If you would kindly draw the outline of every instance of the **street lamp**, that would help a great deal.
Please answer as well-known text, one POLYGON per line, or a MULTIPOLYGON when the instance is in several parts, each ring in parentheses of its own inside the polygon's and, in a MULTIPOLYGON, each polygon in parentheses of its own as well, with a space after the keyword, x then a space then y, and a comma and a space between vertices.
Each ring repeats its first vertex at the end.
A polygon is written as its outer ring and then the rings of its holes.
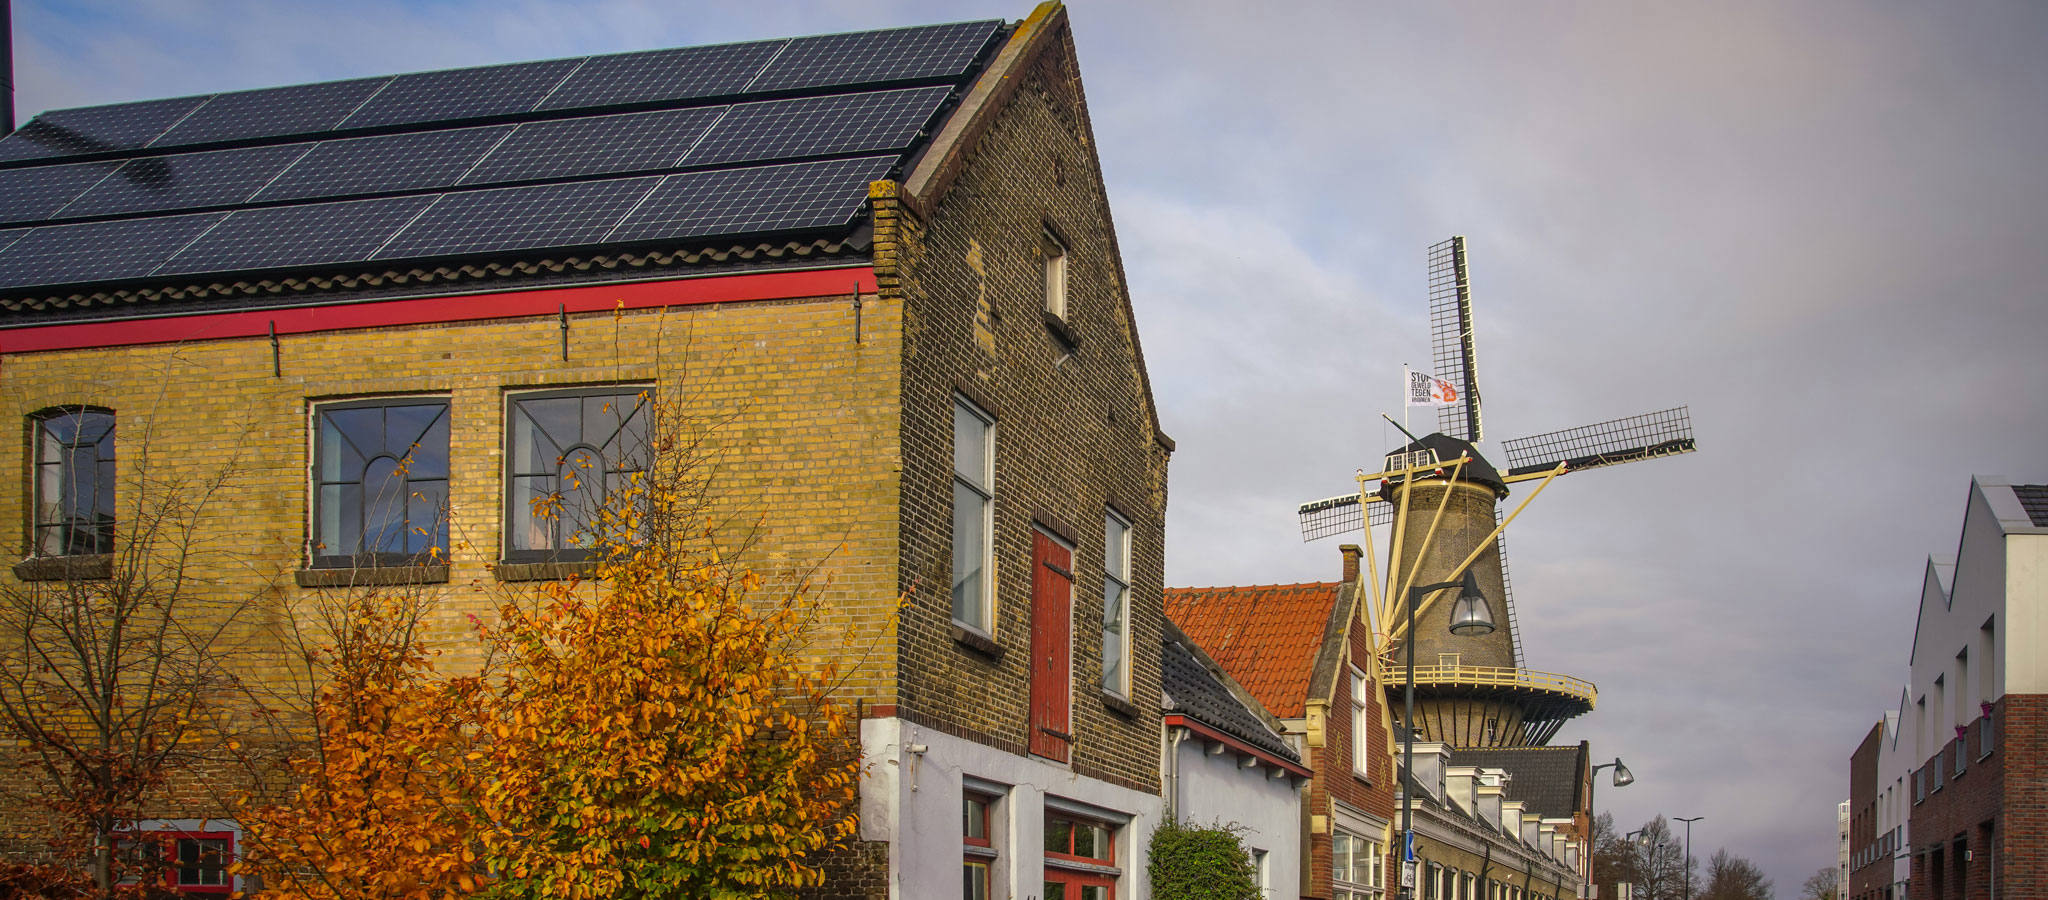
POLYGON ((1703 820, 1704 816, 1696 816, 1691 818, 1675 817, 1674 820, 1686 823, 1684 883, 1684 900, 1690 900, 1690 883, 1691 861, 1689 846, 1690 846, 1690 830, 1692 822, 1703 820))
MULTIPOLYGON (((1588 784, 1588 800, 1587 809, 1590 818, 1597 819, 1597 809, 1594 804, 1594 789, 1597 785, 1597 776, 1602 769, 1611 768, 1615 770, 1612 776, 1614 786, 1623 787, 1633 783, 1634 777, 1618 757, 1611 763, 1595 765, 1590 772, 1588 784)), ((1591 879, 1591 857, 1598 847, 1589 847, 1586 856, 1586 878, 1591 879)), ((1590 820, 1587 834, 1591 835, 1594 831, 1590 820)))
POLYGON ((1413 780, 1412 770, 1414 734, 1416 611, 1420 598, 1435 592, 1454 587, 1460 587, 1460 596, 1453 605, 1449 631, 1457 636, 1479 636, 1491 633, 1496 627, 1485 597, 1480 591, 1475 577, 1468 567, 1460 580, 1411 587, 1405 596, 1406 658, 1403 730, 1403 753, 1401 770, 1403 799, 1401 828, 1403 837, 1401 898, 1412 900, 1415 877, 1414 867, 1412 819, 1414 791, 1408 782, 1413 780))

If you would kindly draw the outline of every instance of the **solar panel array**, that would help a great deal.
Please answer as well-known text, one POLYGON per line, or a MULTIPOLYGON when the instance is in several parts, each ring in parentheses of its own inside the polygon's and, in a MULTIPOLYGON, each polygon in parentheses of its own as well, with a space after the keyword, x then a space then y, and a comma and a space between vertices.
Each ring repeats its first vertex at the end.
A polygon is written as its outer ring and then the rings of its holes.
POLYGON ((554 250, 595 245, 754 235, 849 227, 864 210, 867 183, 900 169, 1001 38, 1001 22, 988 21, 450 70, 46 112, 0 142, 0 292, 90 282, 554 250))

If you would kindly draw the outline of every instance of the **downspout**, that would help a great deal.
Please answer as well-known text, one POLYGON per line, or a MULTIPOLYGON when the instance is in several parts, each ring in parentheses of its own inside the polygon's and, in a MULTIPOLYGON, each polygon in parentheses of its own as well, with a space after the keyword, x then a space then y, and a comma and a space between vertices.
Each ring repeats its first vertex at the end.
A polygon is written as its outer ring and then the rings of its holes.
POLYGON ((1178 771, 1179 747, 1189 734, 1188 729, 1175 726, 1168 728, 1167 757, 1166 819, 1170 823, 1178 821, 1178 771))

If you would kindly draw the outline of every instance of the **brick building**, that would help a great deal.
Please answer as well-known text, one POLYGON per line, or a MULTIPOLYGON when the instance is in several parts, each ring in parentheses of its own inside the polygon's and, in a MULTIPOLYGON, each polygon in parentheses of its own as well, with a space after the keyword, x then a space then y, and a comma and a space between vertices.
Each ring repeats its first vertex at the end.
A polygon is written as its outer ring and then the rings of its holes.
MULTIPOLYGON (((122 519, 142 480, 233 472, 203 538, 236 564, 207 574, 218 593, 255 598, 274 620, 351 587, 403 585, 433 596, 433 637, 458 645, 494 591, 589 570, 567 527, 533 518, 532 501, 602 481, 572 478, 564 466, 630 472, 645 436, 640 397, 658 395, 704 426, 720 515, 761 525, 749 560, 768 568, 816 565, 839 662, 847 664, 846 699, 864 709, 861 851, 835 872, 837 896, 924 897, 968 896, 1143 896, 1146 838, 1159 813, 1163 518, 1170 442, 1157 423, 1064 8, 1048 1, 1027 18, 540 62, 50 112, 0 142, 0 403, 23 427, 22 453, 0 454, 0 535, 23 550, 14 589, 104 577, 123 548, 122 519)), ((233 841, 233 824, 189 797, 162 797, 151 813, 233 841)), ((7 834, 33 829, 20 810, 0 814, 7 834)))
POLYGON ((1863 744, 1875 739, 1875 764, 1862 746, 1851 758, 1852 816, 1868 816, 1868 825, 1852 827, 1851 895, 1893 900, 1954 900, 2048 895, 2048 816, 2040 799, 2048 794, 2048 633, 2048 487, 1977 477, 1971 483, 1956 555, 1931 558, 1924 575, 1906 681, 1896 709, 1887 711, 1863 744))

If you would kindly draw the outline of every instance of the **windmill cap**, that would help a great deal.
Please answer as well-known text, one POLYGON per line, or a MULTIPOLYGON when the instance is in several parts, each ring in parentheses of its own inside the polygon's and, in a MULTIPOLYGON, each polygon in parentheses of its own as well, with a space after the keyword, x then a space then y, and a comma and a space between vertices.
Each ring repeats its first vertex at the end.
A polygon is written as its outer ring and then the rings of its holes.
MULTIPOLYGON (((1475 449, 1474 445, 1469 442, 1437 432, 1428 435, 1393 452, 1398 453, 1410 453, 1425 449, 1434 451, 1438 460, 1445 462, 1447 474, 1449 465, 1462 455, 1471 457, 1460 472, 1460 481, 1478 483, 1490 487, 1499 499, 1507 497, 1508 489, 1499 471, 1475 449)), ((1392 483, 1382 486, 1380 497, 1391 500, 1392 483)))

